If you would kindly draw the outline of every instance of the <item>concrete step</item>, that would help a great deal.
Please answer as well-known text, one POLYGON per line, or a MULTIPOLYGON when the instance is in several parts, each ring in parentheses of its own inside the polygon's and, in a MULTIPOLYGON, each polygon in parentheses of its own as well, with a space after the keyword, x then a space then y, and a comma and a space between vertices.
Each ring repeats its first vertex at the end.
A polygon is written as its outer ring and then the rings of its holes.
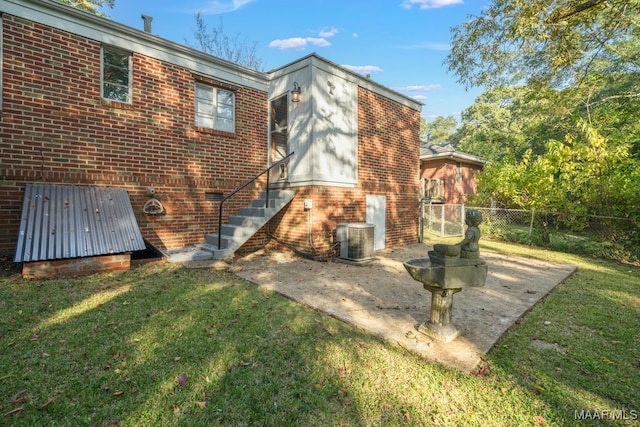
POLYGON ((265 222, 265 217, 255 217, 249 216, 233 215, 228 218, 228 223, 239 226, 248 227, 261 227, 265 222))
POLYGON ((223 224, 221 227, 221 232, 223 236, 228 236, 234 239, 239 238, 241 239, 246 237, 249 238, 258 230, 254 227, 249 227, 241 226, 230 224, 223 224))
POLYGON ((271 216, 278 211, 274 208, 254 207, 244 207, 239 209, 239 215, 244 216, 248 216, 261 217, 266 218, 271 216))
POLYGON ((266 201, 266 192, 260 192, 260 198, 251 201, 249 207, 240 208, 238 215, 229 216, 228 223, 222 224, 219 231, 220 235, 220 249, 218 249, 218 233, 207 234, 205 237, 205 244, 199 246, 205 250, 212 252, 213 258, 217 259, 230 256, 245 243, 263 226, 295 197, 295 192, 290 190, 275 190, 269 192, 269 207, 265 209, 266 201))

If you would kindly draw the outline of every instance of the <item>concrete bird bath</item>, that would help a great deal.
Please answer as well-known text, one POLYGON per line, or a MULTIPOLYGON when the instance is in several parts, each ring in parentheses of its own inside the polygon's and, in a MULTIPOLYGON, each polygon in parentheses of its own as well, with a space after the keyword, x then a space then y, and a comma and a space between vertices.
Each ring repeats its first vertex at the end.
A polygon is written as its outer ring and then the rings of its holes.
POLYGON ((451 341, 460 335, 460 331, 451 322, 453 295, 465 288, 484 286, 488 269, 486 262, 479 257, 478 241, 480 236, 478 226, 482 220, 480 211, 470 210, 466 212, 466 222, 468 226, 464 240, 455 245, 446 245, 438 244, 434 245, 434 251, 428 251, 429 258, 417 258, 408 260, 402 263, 413 279, 422 283, 424 288, 432 293, 430 320, 419 326, 418 330, 423 333, 446 343, 451 341))

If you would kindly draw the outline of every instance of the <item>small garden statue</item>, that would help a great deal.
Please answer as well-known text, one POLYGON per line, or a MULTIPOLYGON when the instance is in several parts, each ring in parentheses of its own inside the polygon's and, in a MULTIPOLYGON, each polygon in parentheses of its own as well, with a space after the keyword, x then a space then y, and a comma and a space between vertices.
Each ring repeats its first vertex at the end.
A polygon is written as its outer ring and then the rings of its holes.
POLYGON ((438 244, 434 245, 434 251, 437 256, 447 258, 479 259, 479 246, 478 242, 480 238, 480 230, 478 226, 482 221, 482 215, 480 211, 474 210, 467 210, 465 221, 468 227, 465 233, 465 238, 457 244, 438 244))
POLYGON ((478 242, 480 238, 481 233, 478 226, 482 221, 482 215, 480 211, 474 210, 468 210, 466 214, 465 222, 468 226, 465 234, 465 238, 459 243, 461 246, 461 258, 479 258, 479 246, 478 242))

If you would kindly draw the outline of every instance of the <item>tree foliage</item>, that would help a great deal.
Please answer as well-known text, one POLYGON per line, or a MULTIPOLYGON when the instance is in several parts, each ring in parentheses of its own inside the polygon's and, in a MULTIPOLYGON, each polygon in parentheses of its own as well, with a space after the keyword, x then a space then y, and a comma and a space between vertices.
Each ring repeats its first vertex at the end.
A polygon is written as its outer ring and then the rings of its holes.
POLYGON ((494 0, 479 16, 472 16, 468 21, 453 28, 452 49, 445 62, 449 70, 457 74, 459 81, 467 86, 494 86, 526 82, 531 83, 545 82, 550 85, 559 88, 582 81, 601 61, 620 69, 620 64, 637 66, 640 55, 640 0, 494 0))
POLYGON ((216 25, 210 28, 205 22, 200 12, 195 15, 196 25, 196 29, 194 33, 194 37, 200 50, 217 57, 255 70, 261 71, 262 65, 262 61, 256 54, 257 42, 249 42, 240 38, 240 33, 230 37, 225 31, 222 20, 216 25))
POLYGON ((640 218, 640 161, 632 156, 629 144, 614 144, 585 121, 580 120, 575 133, 567 135, 563 141, 548 140, 544 154, 533 156, 532 150, 527 150, 520 161, 510 156, 486 167, 479 179, 478 192, 481 200, 492 198, 505 206, 529 209, 540 209, 561 211, 582 214, 591 214, 640 218))
POLYGON ((100 15, 104 14, 99 10, 105 7, 113 8, 116 0, 58 0, 59 2, 87 11, 100 15))
POLYGON ((453 135, 458 124, 457 120, 452 116, 439 116, 427 123, 422 117, 421 122, 421 140, 428 141, 433 144, 441 144, 449 142, 450 137, 453 135))

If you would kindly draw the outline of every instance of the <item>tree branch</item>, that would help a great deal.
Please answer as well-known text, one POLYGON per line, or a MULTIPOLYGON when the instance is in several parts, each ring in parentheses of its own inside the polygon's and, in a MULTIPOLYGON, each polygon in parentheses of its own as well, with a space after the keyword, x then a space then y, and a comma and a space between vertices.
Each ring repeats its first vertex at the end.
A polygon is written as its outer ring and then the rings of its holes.
POLYGON ((549 17, 549 22, 555 24, 562 20, 596 6, 603 3, 607 2, 607 0, 588 0, 571 8, 564 8, 555 10, 549 17))

